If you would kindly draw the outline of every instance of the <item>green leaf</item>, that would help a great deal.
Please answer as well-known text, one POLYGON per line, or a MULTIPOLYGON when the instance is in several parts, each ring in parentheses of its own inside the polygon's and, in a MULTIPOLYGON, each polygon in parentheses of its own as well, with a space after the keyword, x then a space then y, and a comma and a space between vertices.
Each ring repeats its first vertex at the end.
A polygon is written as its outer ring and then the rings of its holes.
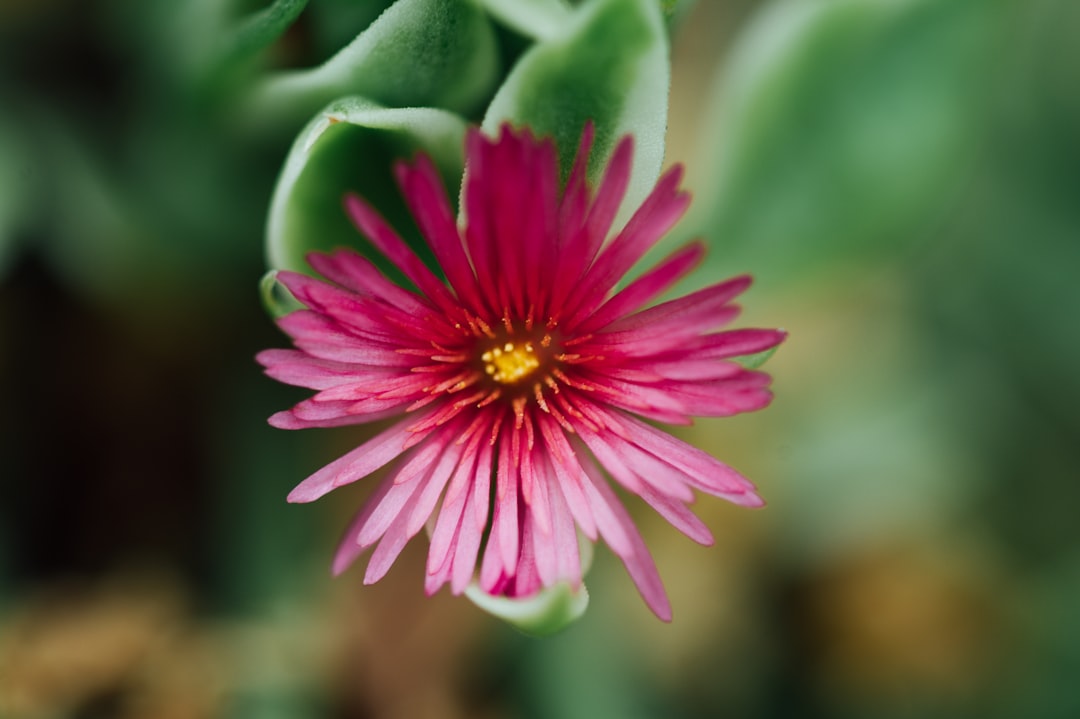
POLYGON ((496 79, 498 60, 493 30, 486 15, 468 0, 399 0, 348 45, 325 63, 315 68, 282 72, 268 78, 255 88, 244 110, 250 120, 280 124, 301 121, 335 98, 354 95, 364 96, 384 105, 397 107, 428 106, 464 112, 474 109, 488 96, 496 79))
POLYGON ((571 8, 565 0, 480 0, 481 4, 491 15, 504 24, 525 36, 540 40, 554 39, 566 27, 571 18, 571 8))
POLYGON ((316 58, 327 58, 352 41, 358 33, 358 29, 367 27, 392 4, 394 0, 319 0, 310 6, 304 20, 309 23, 305 28, 310 32, 311 50, 316 58))
POLYGON ((270 270, 260 279, 259 288, 262 301, 265 310, 272 318, 276 319, 304 307, 277 279, 278 270, 270 270))
POLYGON ((241 22, 235 32, 232 44, 232 52, 237 58, 248 57, 271 44, 293 23, 307 5, 308 0, 276 0, 267 7, 250 15, 241 22))
MULTIPOLYGON (((513 598, 502 596, 493 596, 483 591, 477 582, 473 581, 466 587, 465 595, 481 609, 509 623, 523 632, 536 636, 546 636, 557 633, 582 617, 588 606, 589 596, 583 583, 576 589, 565 581, 540 590, 537 594, 526 598, 513 598)), ((594 551, 593 543, 578 532, 578 546, 582 575, 588 572, 592 562, 594 551)))
POLYGON ((480 608, 514 626, 525 633, 537 636, 547 636, 560 631, 581 617, 588 607, 589 595, 583 583, 576 591, 567 582, 543 589, 535 595, 524 599, 492 596, 482 591, 474 582, 466 590, 466 596, 480 608))
POLYGON ((215 54, 206 64, 202 81, 210 87, 227 87, 232 74, 251 60, 260 52, 280 37, 297 18, 307 5, 308 0, 274 0, 270 5, 249 15, 230 29, 221 31, 222 35, 215 54))
POLYGON ((451 198, 457 198, 464 163, 463 152, 465 122, 454 114, 434 108, 386 108, 364 98, 352 97, 336 101, 316 116, 300 134, 290 151, 271 202, 267 232, 268 260, 271 268, 310 272, 304 256, 311 251, 329 251, 339 247, 352 247, 367 255, 397 281, 404 281, 398 272, 378 254, 353 226, 341 205, 345 192, 355 192, 375 206, 422 258, 436 269, 428 246, 422 241, 392 177, 392 164, 422 151, 429 155, 441 174, 451 198))
POLYGON ((483 121, 483 130, 493 134, 503 122, 529 126, 538 135, 552 135, 556 141, 564 174, 568 171, 585 122, 591 119, 597 128, 590 176, 597 180, 604 164, 618 139, 629 132, 635 136, 635 155, 631 183, 622 208, 635 208, 650 192, 659 173, 663 157, 670 72, 666 31, 657 0, 594 0, 578 7, 563 34, 535 45, 522 56, 494 98, 483 121))
POLYGON ((793 273, 842 256, 881 256, 911 245, 939 215, 970 170, 993 82, 1006 5, 998 0, 782 0, 766 6, 742 36, 716 88, 716 107, 707 117, 703 155, 711 160, 692 167, 689 182, 698 196, 690 224, 723 242, 724 252, 711 254, 712 262, 747 262, 793 273))

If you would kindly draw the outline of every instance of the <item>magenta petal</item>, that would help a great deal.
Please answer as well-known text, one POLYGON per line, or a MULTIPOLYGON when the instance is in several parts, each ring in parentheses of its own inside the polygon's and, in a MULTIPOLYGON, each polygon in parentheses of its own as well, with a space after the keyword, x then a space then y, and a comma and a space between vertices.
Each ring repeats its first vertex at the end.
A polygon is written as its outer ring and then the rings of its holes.
POLYGON ((407 521, 405 515, 399 515, 382 537, 369 559, 364 578, 364 584, 370 585, 381 579, 389 570, 411 537, 406 528, 407 521))
POLYGON ((601 297, 612 289, 625 274, 677 221, 685 212, 689 204, 689 195, 679 192, 677 188, 682 176, 682 166, 675 166, 660 179, 655 189, 621 232, 601 253, 575 292, 567 301, 568 307, 575 308, 587 297, 601 297))
POLYGON ((256 360, 265 367, 267 375, 283 383, 318 390, 326 389, 354 381, 360 376, 387 374, 393 371, 382 368, 374 368, 348 363, 317 359, 303 352, 292 350, 266 350, 256 355, 256 360))
POLYGON ((365 202, 355 195, 347 195, 345 199, 346 210, 357 226, 387 258, 400 268, 413 283, 430 299, 445 312, 452 313, 456 305, 453 299, 445 287, 376 211, 365 202))
POLYGON ((550 540, 556 560, 556 581, 567 581, 575 588, 581 585, 582 574, 575 520, 559 483, 553 483, 550 494, 552 523, 552 535, 550 540))
MULTIPOLYGON (((423 489, 433 481, 446 481, 447 470, 434 462, 445 448, 444 435, 428 438, 423 444, 411 452, 409 457, 392 474, 393 486, 372 513, 367 523, 360 529, 356 541, 363 546, 369 546, 378 540, 394 521, 403 513, 410 516, 422 506, 423 489)), ((432 504, 435 499, 427 498, 432 504)))
MULTIPOLYGON (((626 317, 608 326, 603 336, 606 341, 613 342, 625 335, 638 332, 646 333, 658 324, 671 323, 684 328, 688 322, 698 323, 701 317, 713 315, 749 287, 752 281, 750 277, 744 275, 703 289, 680 298, 668 301, 626 317)), ((719 324, 713 321, 712 326, 719 324)))
POLYGON ((288 496, 288 501, 301 503, 313 501, 335 488, 362 478, 385 465, 403 452, 405 443, 413 434, 407 429, 413 422, 415 418, 409 417, 381 433, 318 471, 299 484, 288 496))
POLYGON ((670 621, 672 616, 670 603, 652 558, 644 542, 625 509, 603 478, 589 473, 590 484, 594 494, 594 508, 603 504, 605 511, 597 516, 604 516, 604 521, 600 528, 601 535, 612 549, 623 561, 630 575, 646 603, 661 620, 670 621))
POLYGON ((622 427, 631 438, 632 443, 686 473, 698 488, 743 506, 760 506, 764 504, 757 495, 752 484, 739 473, 701 450, 694 447, 631 417, 623 417, 622 427))
POLYGON ((423 588, 430 595, 447 583, 455 595, 472 586, 495 597, 524 598, 564 583, 575 589, 583 582, 579 538, 603 539, 621 560, 650 609, 667 621, 672 613, 654 562, 613 485, 637 496, 695 542, 712 543, 710 529, 688 508, 698 490, 747 507, 762 504, 752 484, 736 471, 649 423, 690 424, 695 416, 722 416, 760 409, 770 402, 769 375, 744 369, 734 358, 767 350, 784 339, 783 331, 766 329, 723 330, 741 311, 734 300, 751 282, 745 275, 666 302, 654 303, 701 260, 705 244, 692 242, 627 284, 626 274, 683 215, 689 201, 678 165, 663 176, 623 229, 608 238, 631 179, 634 139, 619 139, 596 188, 587 179, 595 127, 589 122, 565 184, 561 182, 554 142, 506 125, 492 138, 473 128, 466 134, 466 169, 458 218, 434 164, 425 156, 395 165, 397 182, 430 254, 408 245, 375 208, 353 194, 344 197, 345 212, 412 288, 399 287, 368 259, 349 249, 307 257, 319 277, 282 270, 277 277, 304 307, 277 320, 296 349, 263 351, 256 358, 271 378, 315 391, 290 409, 271 416, 271 425, 286 429, 351 425, 398 416, 396 423, 299 483, 288 500, 303 503, 388 466, 393 467, 349 525, 332 565, 340 573, 367 548, 373 548, 363 581, 379 581, 423 526, 431 531, 423 588), (434 256, 438 271, 419 258, 434 256))
POLYGON ((640 496, 674 527, 696 542, 705 546, 711 546, 714 542, 714 538, 706 526, 688 507, 678 500, 662 494, 650 486, 646 486, 640 496))
POLYGON ((631 283, 611 298, 576 327, 577 318, 583 314, 581 310, 567 323, 578 332, 587 333, 600 330, 613 321, 640 308, 644 304, 668 289, 695 266, 704 255, 704 245, 697 241, 671 255, 660 264, 631 283))
POLYGON ((508 432, 503 432, 497 467, 497 482, 495 512, 493 520, 492 534, 497 535, 502 559, 502 566, 508 570, 513 569, 519 549, 518 495, 519 469, 510 463, 510 442, 507 438, 508 432))
MULTIPOLYGON (((597 534, 596 523, 583 489, 584 473, 576 448, 572 446, 563 433, 556 428, 551 428, 544 436, 551 436, 552 450, 555 456, 550 460, 558 490, 563 496, 576 524, 586 536, 595 541, 597 534)), ((555 422, 547 415, 541 415, 540 422, 551 423, 555 422)))
POLYGON ((433 164, 426 156, 419 156, 412 168, 402 164, 397 167, 398 180, 414 217, 457 295, 474 313, 481 311, 483 306, 473 269, 464 250, 447 196, 433 164))
POLYGON ((392 486, 392 481, 383 481, 368 498, 365 504, 349 524, 340 541, 332 565, 332 572, 335 576, 344 572, 359 556, 366 548, 359 545, 356 539, 361 527, 366 523, 372 512, 392 486))
MULTIPOLYGON (((541 586, 552 586, 558 579, 558 558, 550 527, 546 533, 541 531, 534 520, 532 524, 532 529, 529 533, 530 543, 538 577, 539 577, 541 586)), ((530 513, 526 513, 526 523, 534 516, 530 513)))
POLYGON ((483 535, 482 528, 473 523, 467 521, 468 515, 477 513, 478 505, 488 503, 488 497, 477 492, 471 492, 465 508, 466 521, 462 522, 454 549, 452 562, 451 587, 451 592, 456 595, 460 595, 472 580, 475 573, 476 562, 483 535))
POLYGON ((693 356, 704 358, 723 358, 736 357, 765 351, 777 345, 786 338, 786 332, 779 330, 757 329, 739 329, 726 331, 704 337, 700 348, 693 351, 693 356))

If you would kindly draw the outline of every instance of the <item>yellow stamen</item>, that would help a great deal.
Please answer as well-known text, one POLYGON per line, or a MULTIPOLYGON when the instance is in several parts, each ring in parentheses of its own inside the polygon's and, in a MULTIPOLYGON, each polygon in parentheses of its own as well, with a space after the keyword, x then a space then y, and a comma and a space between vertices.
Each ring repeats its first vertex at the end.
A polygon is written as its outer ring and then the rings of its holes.
POLYGON ((481 359, 485 363, 484 370, 486 374, 496 381, 503 384, 513 384, 533 373, 540 365, 540 360, 537 356, 531 342, 516 344, 512 342, 507 342, 502 345, 494 347, 481 355, 481 359))

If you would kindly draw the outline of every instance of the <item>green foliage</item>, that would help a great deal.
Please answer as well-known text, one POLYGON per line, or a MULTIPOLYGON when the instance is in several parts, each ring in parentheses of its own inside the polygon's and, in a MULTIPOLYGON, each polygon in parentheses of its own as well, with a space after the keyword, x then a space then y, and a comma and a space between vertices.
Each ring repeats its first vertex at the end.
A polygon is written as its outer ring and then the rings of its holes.
POLYGON ((535 45, 522 56, 492 101, 483 121, 483 129, 493 133, 503 121, 530 126, 536 134, 555 137, 564 173, 568 171, 586 120, 596 123, 595 161, 591 167, 594 180, 618 138, 630 132, 635 136, 636 149, 633 173, 624 207, 635 206, 648 194, 658 174, 663 157, 669 78, 667 35, 655 0, 596 0, 579 8, 563 34, 535 45))
POLYGON ((238 24, 230 36, 222 42, 221 58, 212 71, 217 74, 228 72, 232 67, 245 62, 270 45, 282 35, 306 7, 308 0, 275 0, 268 6, 253 13, 238 24))
MULTIPOLYGON (((666 32, 654 1, 597 0, 571 12, 560 3, 521 3, 502 6, 500 16, 521 23, 537 12, 547 13, 552 28, 566 26, 551 39, 536 43, 521 57, 490 103, 482 127, 493 134, 504 121, 528 126, 539 135, 554 135, 562 156, 563 170, 568 170, 586 120, 596 123, 594 179, 618 137, 632 132, 637 150, 626 207, 635 207, 653 186, 663 155, 668 75, 666 32)), ((355 191, 381 210, 426 261, 433 259, 421 241, 389 174, 393 162, 421 150, 432 154, 455 201, 464 166, 463 147, 464 119, 434 107, 430 97, 423 100, 427 107, 392 109, 405 99, 377 89, 371 94, 337 101, 311 121, 293 145, 272 202, 267 237, 271 267, 305 270, 304 254, 341 246, 355 247, 381 261, 351 225, 340 207, 343 192, 355 191)), ((393 6, 398 15, 387 13, 328 65, 345 66, 346 58, 364 58, 361 48, 387 48, 397 32, 438 45, 445 29, 438 23, 412 27, 411 0, 393 6)), ((365 73, 339 77, 342 86, 364 88, 380 82, 387 88, 408 86, 413 93, 435 77, 431 66, 417 76, 408 61, 396 65, 381 57, 372 65, 358 63, 365 73)), ((297 93, 330 93, 338 85, 321 83, 318 70, 296 73, 270 81, 267 87, 294 87, 297 93)), ((401 280, 392 266, 382 265, 389 275, 401 280)))
POLYGON ((716 87, 715 108, 704 126, 709 159, 697 165, 696 188, 715 202, 697 207, 696 224, 723 242, 725 262, 734 257, 741 263, 766 262, 775 269, 792 275, 841 257, 891 256, 913 245, 953 197, 949 195, 965 175, 980 141, 1007 12, 998 0, 901 0, 895 3, 866 0, 783 0, 765 7, 738 43, 716 87))
POLYGON ((496 48, 490 22, 481 10, 466 0, 399 0, 339 52, 320 66, 311 69, 284 71, 268 78, 257 85, 248 101, 246 114, 258 123, 264 117, 273 123, 302 121, 336 98, 359 95, 388 106, 400 107, 427 106, 467 112, 478 106, 491 91, 497 72, 496 48))
MULTIPOLYGON (((393 163, 422 151, 428 154, 441 172, 451 198, 456 198, 463 166, 464 121, 451 113, 431 108, 386 108, 362 98, 354 97, 335 101, 307 125, 292 147, 271 202, 267 231, 268 260, 272 268, 310 271, 304 258, 310 251, 329 251, 339 247, 353 247, 382 262, 378 255, 352 225, 341 206, 345 192, 357 192, 381 212, 424 259, 431 260, 430 252, 421 240, 392 178, 393 163)), ((383 262, 383 268, 392 275, 395 269, 383 262)))
POLYGON ((466 595, 479 607, 526 633, 535 636, 546 636, 557 633, 582 617, 589 604, 589 596, 584 584, 577 591, 564 583, 543 590, 531 597, 524 599, 514 599, 486 594, 473 584, 466 591, 466 595))
POLYGON ((571 6, 564 0, 479 0, 486 11, 499 21, 525 36, 537 40, 552 39, 559 36, 569 24, 571 16, 571 6))

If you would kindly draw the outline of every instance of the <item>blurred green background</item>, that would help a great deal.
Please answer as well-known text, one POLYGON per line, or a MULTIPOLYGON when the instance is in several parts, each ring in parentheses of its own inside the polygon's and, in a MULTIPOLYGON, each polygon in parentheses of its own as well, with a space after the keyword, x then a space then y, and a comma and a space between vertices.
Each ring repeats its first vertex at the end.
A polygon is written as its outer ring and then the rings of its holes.
MULTIPOLYGON (((550 640, 529 639, 460 599, 422 597, 423 543, 417 540, 382 584, 361 588, 359 571, 331 581, 327 568, 338 533, 370 485, 350 487, 313 506, 287 506, 283 497, 297 481, 359 440, 365 429, 286 433, 268 428, 264 418, 303 396, 262 377, 251 357, 284 341, 260 307, 264 221, 273 183, 299 125, 250 120, 235 101, 261 69, 310 66, 334 54, 390 3, 337 0, 277 3, 259 22, 295 23, 271 46, 217 44, 215 32, 261 5, 207 0, 0 0, 0 695, 0 716, 18 719, 264 717, 699 718, 1080 717, 1080 321, 1080 5, 1073 0, 709 0, 675 4, 667 162, 686 161, 695 206, 672 241, 701 234, 711 247, 697 284, 746 271, 756 276, 743 323, 787 328, 792 336, 766 367, 775 375, 776 402, 764 413, 695 425, 684 434, 755 479, 770 505, 754 513, 706 500, 697 507, 718 538, 715 548, 698 547, 646 512, 637 511, 676 608, 670 626, 654 620, 609 552, 600 551, 588 580, 593 603, 584 619, 550 640)), ((529 40, 496 23, 502 74, 529 40)), ((455 110, 478 121, 483 102, 458 99, 455 110)))

